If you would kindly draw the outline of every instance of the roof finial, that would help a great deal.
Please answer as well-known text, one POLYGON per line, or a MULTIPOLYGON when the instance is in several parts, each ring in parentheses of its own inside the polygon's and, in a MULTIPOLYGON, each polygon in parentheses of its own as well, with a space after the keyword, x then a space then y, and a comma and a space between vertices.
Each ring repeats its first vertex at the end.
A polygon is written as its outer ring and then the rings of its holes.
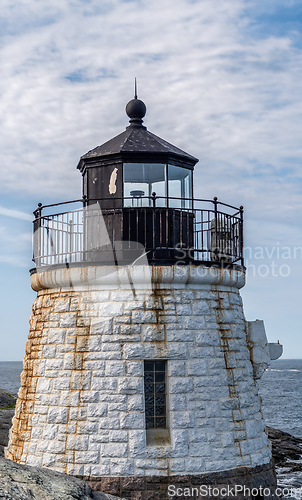
POLYGON ((137 81, 135 76, 135 88, 134 99, 137 99, 137 81))
POLYGON ((126 108, 126 113, 130 119, 130 127, 139 127, 146 128, 142 126, 143 121, 142 118, 145 116, 146 112, 146 107, 144 103, 144 102, 137 98, 137 80, 135 77, 134 86, 134 99, 133 99, 127 103, 126 108))
POLYGON ((142 122, 147 110, 144 102, 137 98, 137 87, 136 78, 134 78, 134 99, 132 99, 128 103, 126 107, 126 112, 130 119, 130 127, 141 127, 145 128, 147 127, 143 127, 142 122))

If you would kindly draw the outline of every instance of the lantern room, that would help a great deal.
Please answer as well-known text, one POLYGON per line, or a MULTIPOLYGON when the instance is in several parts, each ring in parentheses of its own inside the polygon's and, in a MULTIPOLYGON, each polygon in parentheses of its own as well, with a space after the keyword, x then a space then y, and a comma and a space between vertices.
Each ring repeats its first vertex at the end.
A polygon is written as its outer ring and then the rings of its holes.
POLYGON ((124 132, 102 145, 90 151, 81 157, 78 167, 83 176, 83 194, 90 203, 98 202, 102 208, 111 208, 152 207, 155 195, 157 207, 171 208, 192 209, 193 205, 193 169, 198 160, 197 159, 149 132, 143 124, 143 118, 146 112, 146 105, 135 96, 126 106, 126 112, 131 122, 124 132))

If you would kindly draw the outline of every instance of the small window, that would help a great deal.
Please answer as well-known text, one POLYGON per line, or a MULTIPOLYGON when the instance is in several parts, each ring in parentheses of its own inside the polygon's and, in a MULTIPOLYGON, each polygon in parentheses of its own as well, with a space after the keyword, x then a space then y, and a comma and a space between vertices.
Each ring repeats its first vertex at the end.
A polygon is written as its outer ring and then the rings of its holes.
POLYGON ((157 360, 158 361, 144 361, 144 378, 145 400, 146 429, 166 429, 167 425, 166 400, 166 362, 157 360))

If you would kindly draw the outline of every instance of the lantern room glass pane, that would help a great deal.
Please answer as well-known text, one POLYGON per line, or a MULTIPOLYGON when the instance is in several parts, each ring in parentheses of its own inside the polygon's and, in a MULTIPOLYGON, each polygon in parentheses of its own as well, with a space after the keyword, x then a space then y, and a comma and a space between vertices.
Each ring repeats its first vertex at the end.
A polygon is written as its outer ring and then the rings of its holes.
POLYGON ((151 197, 153 192, 155 192, 157 197, 156 202, 156 206, 167 207, 167 192, 166 169, 166 164, 152 163, 123 163, 123 179, 124 207, 149 207, 153 206, 151 197))
POLYGON ((172 165, 168 165, 168 185, 169 207, 176 208, 188 209, 192 209, 192 170, 185 168, 172 165), (178 198, 176 199, 170 199, 172 198, 178 198))

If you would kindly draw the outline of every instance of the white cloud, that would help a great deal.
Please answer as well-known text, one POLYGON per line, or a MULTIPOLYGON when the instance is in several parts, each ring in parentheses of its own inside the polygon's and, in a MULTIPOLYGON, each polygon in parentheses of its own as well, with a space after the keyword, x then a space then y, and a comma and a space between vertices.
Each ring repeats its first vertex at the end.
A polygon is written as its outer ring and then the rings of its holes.
POLYGON ((5 207, 1 206, 0 207, 0 215, 2 215, 19 219, 24 220, 32 221, 32 215, 16 210, 9 209, 5 207))
MULTIPOLYGON (((0 87, 2 97, 0 103, 4 150, 2 173, 2 186, 16 191, 25 189, 30 193, 59 193, 74 196, 80 191, 80 180, 74 169, 80 154, 122 131, 127 122, 123 109, 128 99, 132 97, 133 77, 138 77, 140 95, 145 99, 149 110, 146 123, 154 132, 197 155, 212 175, 228 180, 227 168, 231 165, 238 178, 247 171, 251 175, 268 165, 274 174, 292 158, 301 156, 299 130, 301 123, 301 53, 293 47, 289 38, 268 36, 265 40, 253 38, 249 28, 250 19, 244 16, 246 3, 242 1, 203 0, 199 2, 156 0, 152 2, 114 2, 100 11, 98 2, 42 2, 19 2, 13 10, 7 2, 3 13, 11 20, 18 19, 19 31, 2 39, 3 78, 0 87), (83 76, 83 82, 68 81, 70 75, 83 76)), ((299 163, 291 159, 293 174, 299 175, 299 163)))

